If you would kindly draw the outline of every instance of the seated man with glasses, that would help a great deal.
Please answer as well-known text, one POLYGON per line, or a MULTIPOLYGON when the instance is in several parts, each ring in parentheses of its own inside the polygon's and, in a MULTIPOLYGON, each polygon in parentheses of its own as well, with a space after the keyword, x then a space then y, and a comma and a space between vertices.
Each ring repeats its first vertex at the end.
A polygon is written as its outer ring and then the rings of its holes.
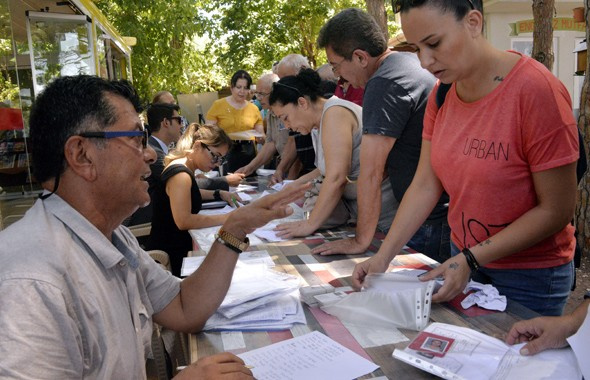
MULTIPOLYGON (((289 137, 289 131, 284 125, 279 118, 270 111, 269 98, 273 83, 278 81, 279 77, 275 74, 271 73, 260 76, 256 86, 256 97, 260 102, 263 109, 268 111, 265 120, 266 131, 265 142, 262 148, 255 157, 249 164, 238 169, 235 173, 242 173, 246 176, 249 176, 262 166, 270 162, 278 151, 280 161, 289 137)), ((284 167, 289 172, 287 179, 296 179, 299 173, 299 165, 289 165, 284 167)))
MULTIPOLYGON (((283 218, 292 211, 286 205, 303 195, 305 188, 283 190, 234 211, 225 221, 217 239, 199 270, 182 281, 160 267, 141 247, 128 229, 120 225, 122 220, 149 201, 147 178, 157 155, 149 145, 139 117, 140 103, 135 90, 125 81, 111 81, 91 76, 75 76, 55 79, 36 98, 30 114, 30 128, 32 163, 35 178, 46 191, 23 218, 0 233, 0 351, 1 355, 0 378, 33 379, 146 379, 146 353, 151 352, 152 322, 176 331, 198 332, 220 304, 228 289, 239 252, 247 247, 247 233, 275 218, 283 218)), ((178 378, 230 378, 251 379, 253 375, 241 359, 230 353, 223 353, 198 360, 180 373, 178 378)), ((201 154, 211 162, 209 152, 198 142, 190 158, 201 154)), ((216 156, 221 152, 210 143, 209 148, 216 156)))
POLYGON ((197 169, 203 172, 207 172, 216 168, 223 164, 232 142, 228 135, 218 126, 191 123, 174 148, 164 159, 165 168, 154 193, 152 225, 147 248, 165 250, 169 254, 173 274, 179 277, 183 259, 192 248, 192 239, 188 230, 220 225, 227 219, 228 214, 218 215, 205 215, 199 214, 204 200, 225 200, 229 205, 234 205, 234 199, 241 200, 237 194, 222 190, 208 190, 200 189, 195 179, 194 173, 197 169))
POLYGON ((156 103, 150 105, 146 113, 147 117, 148 127, 151 135, 148 140, 148 144, 155 150, 157 157, 155 162, 150 165, 151 175, 146 179, 149 185, 148 192, 152 201, 149 205, 138 209, 124 224, 129 226, 151 222, 152 218, 153 201, 155 189, 160 180, 161 174, 164 168, 164 157, 168 153, 170 145, 176 143, 181 136, 182 124, 182 117, 178 114, 179 106, 175 104, 163 103, 156 103))

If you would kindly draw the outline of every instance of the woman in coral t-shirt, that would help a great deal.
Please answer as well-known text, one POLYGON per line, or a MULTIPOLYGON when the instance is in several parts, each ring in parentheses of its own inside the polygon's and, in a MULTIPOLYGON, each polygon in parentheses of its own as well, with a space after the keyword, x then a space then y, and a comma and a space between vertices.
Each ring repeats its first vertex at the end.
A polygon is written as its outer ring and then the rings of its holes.
POLYGON ((438 302, 451 300, 464 289, 471 276, 477 281, 491 283, 504 295, 544 315, 561 315, 573 280, 574 228, 570 225, 576 202, 576 162, 579 156, 577 130, 567 89, 543 65, 516 52, 498 50, 486 41, 482 34, 484 20, 481 0, 446 2, 428 0, 419 2, 396 1, 397 11, 401 11, 402 28, 409 44, 416 48, 422 65, 440 80, 430 97, 425 114, 421 157, 416 175, 399 208, 389 234, 377 254, 355 268, 352 281, 359 287, 367 273, 385 271, 390 261, 410 238, 428 214, 444 189, 450 196, 448 221, 452 231, 451 258, 422 278, 427 281, 441 275, 445 283, 432 300, 438 302), (437 93, 440 83, 452 84, 439 110, 437 93))

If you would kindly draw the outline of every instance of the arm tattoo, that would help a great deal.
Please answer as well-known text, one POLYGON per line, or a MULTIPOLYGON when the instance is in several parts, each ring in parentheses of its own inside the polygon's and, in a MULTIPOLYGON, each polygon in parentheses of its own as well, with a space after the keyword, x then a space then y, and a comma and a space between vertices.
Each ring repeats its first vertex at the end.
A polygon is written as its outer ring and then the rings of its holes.
POLYGON ((456 270, 459 266, 459 264, 455 262, 454 262, 450 264, 449 267, 454 270, 456 270))
POLYGON ((494 81, 498 81, 500 82, 504 80, 504 77, 500 76, 496 76, 495 78, 494 76, 494 81))
POLYGON ((480 244, 478 245, 483 247, 484 245, 488 245, 492 243, 490 239, 488 239, 485 241, 480 243, 480 244))

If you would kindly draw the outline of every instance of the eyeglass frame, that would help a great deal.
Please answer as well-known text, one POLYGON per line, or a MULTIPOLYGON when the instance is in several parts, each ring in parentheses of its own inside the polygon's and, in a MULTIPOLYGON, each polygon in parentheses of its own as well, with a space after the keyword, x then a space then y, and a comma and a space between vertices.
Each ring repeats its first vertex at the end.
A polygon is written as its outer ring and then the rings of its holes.
MULTIPOLYGON (((394 14, 396 14, 400 12, 402 7, 402 2, 403 4, 404 0, 391 0, 392 8, 394 14)), ((476 10, 476 8, 472 0, 465 0, 469 3, 472 10, 476 10)))
POLYGON ((148 145, 148 141, 150 134, 146 128, 142 130, 126 131, 97 131, 83 132, 76 135, 78 136, 88 138, 92 138, 109 139, 123 137, 142 137, 141 143, 142 145, 142 149, 147 149, 148 145))
POLYGON ((332 72, 337 72, 335 71, 339 69, 338 68, 343 62, 347 60, 346 58, 341 58, 343 59, 339 61, 341 62, 335 63, 331 63, 330 61, 330 64, 332 68, 332 72))
POLYGON ((254 94, 257 98, 261 97, 260 98, 268 96, 272 93, 268 92, 261 92, 255 91, 254 94))
POLYGON ((177 116, 166 117, 166 119, 171 120, 176 120, 181 126, 183 123, 183 116, 179 116, 181 115, 177 116))
POLYGON ((219 164, 219 166, 220 166, 224 165, 227 161, 227 157, 225 156, 217 155, 212 152, 209 148, 207 144, 200 142, 203 147, 208 151, 211 156, 211 162, 214 164, 219 164))

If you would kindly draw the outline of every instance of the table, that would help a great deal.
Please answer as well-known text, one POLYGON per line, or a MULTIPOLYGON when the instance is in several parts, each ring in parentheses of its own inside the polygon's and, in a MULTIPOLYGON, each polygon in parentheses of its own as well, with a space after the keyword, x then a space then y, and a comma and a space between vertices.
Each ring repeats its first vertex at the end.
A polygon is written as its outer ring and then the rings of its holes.
MULTIPOLYGON (((296 325, 292 330, 273 332, 231 332, 227 333, 207 332, 189 335, 189 344, 191 361, 220 352, 227 351, 237 354, 317 330, 379 365, 381 368, 364 378, 383 376, 398 379, 428 379, 436 377, 390 357, 395 348, 405 348, 409 341, 370 347, 371 337, 362 337, 362 343, 345 328, 340 321, 317 308, 311 308, 304 304, 307 325, 296 325)), ((259 245, 253 249, 266 249, 277 265, 274 269, 299 276, 309 285, 328 283, 334 286, 345 286, 351 284, 351 275, 355 264, 375 254, 384 238, 383 234, 376 235, 366 255, 339 255, 327 256, 311 255, 310 249, 326 241, 335 240, 351 235, 352 230, 348 228, 323 232, 305 239, 259 245)), ((492 312, 481 309, 475 306, 463 312, 458 304, 461 298, 457 298, 450 303, 432 305, 431 320, 471 328, 501 339, 515 321, 536 317, 536 313, 514 302, 508 301, 506 312, 492 312)), ((432 262, 423 255, 414 255, 412 250, 405 248, 391 264, 396 267, 424 268, 432 262)), ((399 329, 410 341, 417 335, 416 331, 399 329)))

